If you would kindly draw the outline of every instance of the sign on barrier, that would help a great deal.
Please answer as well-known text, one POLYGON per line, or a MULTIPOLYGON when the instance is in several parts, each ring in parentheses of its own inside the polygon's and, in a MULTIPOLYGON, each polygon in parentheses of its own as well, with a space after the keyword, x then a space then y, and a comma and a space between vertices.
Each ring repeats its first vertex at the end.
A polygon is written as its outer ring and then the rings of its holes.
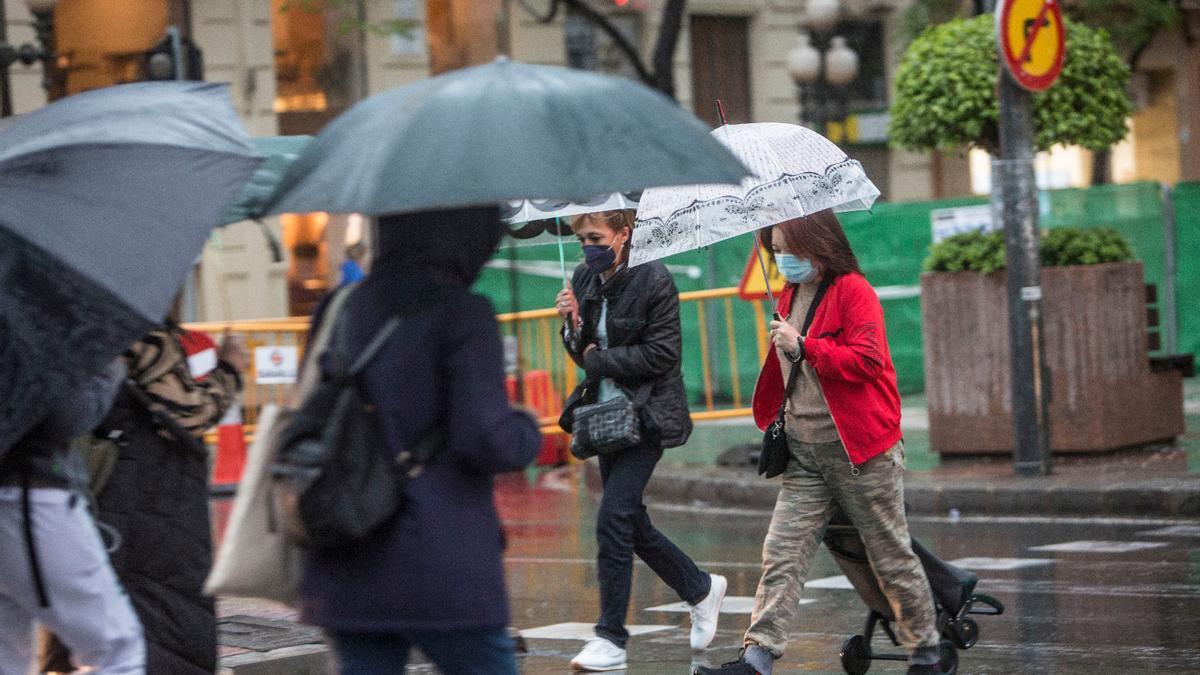
POLYGON ((254 361, 257 384, 290 384, 296 382, 298 374, 298 349, 294 346, 269 346, 256 348, 254 361))

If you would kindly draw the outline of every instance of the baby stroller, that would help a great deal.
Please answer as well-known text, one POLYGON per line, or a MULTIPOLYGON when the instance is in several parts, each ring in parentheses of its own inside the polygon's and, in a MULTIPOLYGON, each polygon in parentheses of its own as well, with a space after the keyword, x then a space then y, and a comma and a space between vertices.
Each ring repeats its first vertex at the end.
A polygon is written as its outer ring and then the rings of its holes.
MULTIPOLYGON (((840 512, 835 514, 824 535, 824 542, 847 578, 869 609, 863 633, 851 636, 844 641, 840 654, 843 670, 851 675, 860 675, 867 672, 872 660, 907 661, 906 653, 875 653, 871 647, 876 627, 880 626, 895 647, 900 647, 900 643, 892 627, 894 616, 869 564, 865 547, 857 531, 846 516, 840 512)), ((972 573, 942 561, 913 539, 912 545, 927 575, 934 596, 937 628, 941 636, 939 668, 943 674, 952 675, 957 672, 958 649, 968 650, 976 643, 979 633, 978 623, 967 615, 998 615, 1004 612, 1003 604, 996 598, 973 592, 978 578, 972 573)))

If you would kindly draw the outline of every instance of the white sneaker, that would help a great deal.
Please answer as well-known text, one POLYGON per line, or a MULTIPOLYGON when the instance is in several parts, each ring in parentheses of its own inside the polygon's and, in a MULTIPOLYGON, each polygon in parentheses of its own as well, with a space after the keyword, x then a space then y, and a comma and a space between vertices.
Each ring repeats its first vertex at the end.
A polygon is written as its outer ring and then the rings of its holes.
POLYGON ((699 651, 704 650, 713 640, 717 627, 720 610, 724 600, 728 584, 726 578, 720 575, 712 574, 710 592, 704 599, 690 608, 692 627, 690 635, 690 645, 692 650, 699 651))
POLYGON ((595 637, 588 640, 582 650, 572 660, 570 664, 573 669, 581 671, 606 671, 626 668, 626 650, 617 646, 606 638, 595 637))

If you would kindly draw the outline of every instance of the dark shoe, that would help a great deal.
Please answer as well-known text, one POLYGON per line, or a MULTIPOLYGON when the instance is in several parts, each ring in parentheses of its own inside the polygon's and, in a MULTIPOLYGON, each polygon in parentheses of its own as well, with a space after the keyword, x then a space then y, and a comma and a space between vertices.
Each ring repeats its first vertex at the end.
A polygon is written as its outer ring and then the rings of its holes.
POLYGON ((722 664, 719 668, 715 668, 700 666, 693 670, 693 675, 761 675, 759 671, 745 661, 744 656, 745 649, 739 651, 739 656, 738 660, 722 664))
POLYGON ((907 671, 907 675, 938 675, 942 672, 938 665, 930 664, 920 664, 916 665, 910 665, 907 671))

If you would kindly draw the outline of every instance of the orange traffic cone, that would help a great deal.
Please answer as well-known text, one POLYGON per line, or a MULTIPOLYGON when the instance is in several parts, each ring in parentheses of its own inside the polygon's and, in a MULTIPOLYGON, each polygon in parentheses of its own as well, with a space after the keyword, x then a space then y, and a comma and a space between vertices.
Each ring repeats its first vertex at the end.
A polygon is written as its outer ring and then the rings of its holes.
POLYGON ((235 403, 226 413, 218 425, 216 460, 214 464, 211 490, 214 492, 223 493, 235 491, 240 480, 246 459, 247 448, 244 434, 242 412, 240 403, 235 403))

